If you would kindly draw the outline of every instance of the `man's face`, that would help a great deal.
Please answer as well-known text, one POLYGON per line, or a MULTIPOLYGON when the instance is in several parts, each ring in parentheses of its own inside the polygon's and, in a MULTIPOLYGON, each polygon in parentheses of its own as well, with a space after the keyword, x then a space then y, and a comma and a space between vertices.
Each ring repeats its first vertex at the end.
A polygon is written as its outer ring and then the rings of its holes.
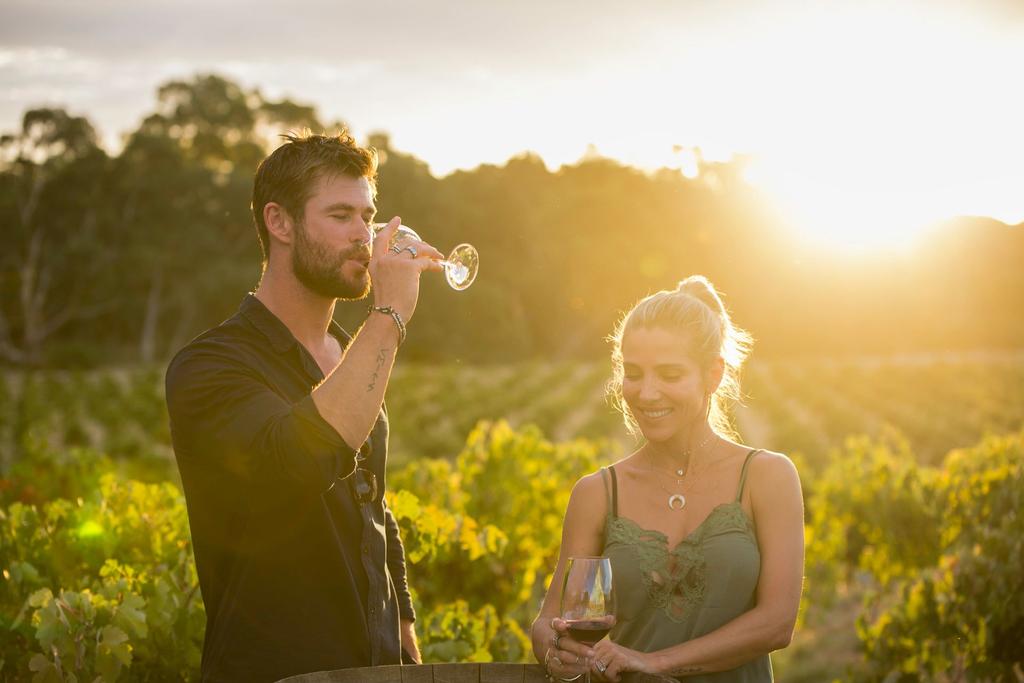
POLYGON ((339 175, 321 178, 314 193, 306 203, 304 220, 296 221, 292 257, 293 271, 300 282, 312 291, 324 297, 346 299, 357 299, 365 297, 369 291, 370 281, 367 265, 370 257, 369 241, 372 237, 370 226, 376 211, 371 188, 367 179, 339 175))

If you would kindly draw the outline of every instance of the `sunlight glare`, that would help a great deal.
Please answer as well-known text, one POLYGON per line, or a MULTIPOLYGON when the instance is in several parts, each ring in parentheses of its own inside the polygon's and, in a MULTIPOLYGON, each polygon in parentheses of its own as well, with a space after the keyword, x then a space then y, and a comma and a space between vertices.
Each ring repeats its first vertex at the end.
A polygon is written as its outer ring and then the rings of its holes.
POLYGON ((99 523, 93 520, 87 520, 78 527, 77 534, 80 539, 91 539, 101 537, 104 533, 104 529, 99 523))
POLYGON ((932 206, 926 199, 897 186, 887 186, 870 182, 870 178, 838 175, 825 178, 782 169, 772 169, 762 162, 754 161, 743 174, 748 182, 766 192, 778 207, 792 229, 807 242, 820 247, 856 252, 905 249, 913 245, 932 224, 943 217, 942 211, 932 206))
POLYGON ((746 180, 770 195, 795 230, 816 245, 855 250, 905 249, 921 238, 933 223, 959 214, 991 215, 1011 223, 1024 219, 1019 189, 1023 174, 1016 161, 1022 148, 1011 117, 1022 108, 1008 81, 999 77, 1014 52, 1006 38, 954 14, 931 14, 926 22, 913 13, 900 14, 885 6, 868 4, 839 14, 807 14, 786 33, 774 36, 778 48, 773 55, 766 40, 750 36, 747 59, 754 69, 774 76, 758 86, 763 105, 755 113, 758 136, 753 164, 745 171, 746 180))

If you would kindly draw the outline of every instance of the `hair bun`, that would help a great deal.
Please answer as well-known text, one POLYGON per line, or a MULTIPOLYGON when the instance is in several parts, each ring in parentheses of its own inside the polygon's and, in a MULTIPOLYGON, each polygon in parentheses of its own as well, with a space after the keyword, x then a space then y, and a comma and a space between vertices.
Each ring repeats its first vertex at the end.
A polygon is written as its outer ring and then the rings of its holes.
POLYGON ((720 316, 725 317, 727 314, 724 305, 715 288, 705 276, 701 275, 692 275, 678 282, 676 291, 683 294, 689 295, 699 300, 720 316))

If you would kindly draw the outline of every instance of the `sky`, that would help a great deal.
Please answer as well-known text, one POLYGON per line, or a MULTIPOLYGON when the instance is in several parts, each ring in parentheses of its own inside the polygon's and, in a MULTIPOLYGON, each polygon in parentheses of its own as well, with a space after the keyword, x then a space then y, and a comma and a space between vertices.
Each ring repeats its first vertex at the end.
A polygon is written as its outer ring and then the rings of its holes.
POLYGON ((0 131, 14 131, 26 108, 57 104, 91 120, 111 150, 154 108, 156 87, 169 79, 216 72, 273 96, 316 105, 322 120, 345 120, 358 137, 385 130, 396 148, 417 155, 438 176, 532 151, 553 168, 579 160, 588 149, 642 168, 676 167, 692 175, 696 159, 750 158, 747 179, 770 193, 794 222, 847 246, 874 241, 896 242, 927 222, 959 214, 988 215, 1012 224, 1024 221, 1024 67, 1024 0, 843 2, 638 0, 629 3, 575 0, 375 2, 230 0, 0 0, 0 131))

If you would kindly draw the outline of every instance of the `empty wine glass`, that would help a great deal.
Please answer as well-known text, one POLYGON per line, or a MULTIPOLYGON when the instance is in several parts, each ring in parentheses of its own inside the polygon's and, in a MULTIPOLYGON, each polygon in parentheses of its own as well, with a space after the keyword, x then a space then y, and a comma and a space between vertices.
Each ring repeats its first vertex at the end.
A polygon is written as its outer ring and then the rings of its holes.
MULTIPOLYGON (((615 602, 610 561, 608 557, 579 557, 569 559, 564 578, 561 596, 561 615, 567 624, 570 637, 591 647, 605 637, 615 624, 615 602)), ((585 680, 590 682, 590 672, 588 667, 585 680)))
MULTIPOLYGON (((467 243, 461 243, 452 249, 446 260, 440 261, 444 268, 446 280, 451 287, 456 290, 464 290, 472 284, 477 274, 479 265, 479 255, 475 247, 467 243)), ((404 238, 423 241, 421 237, 412 229, 404 225, 400 225, 389 243, 388 248, 394 247, 395 243, 404 238)), ((387 223, 377 223, 373 225, 375 234, 386 227, 387 223)))

